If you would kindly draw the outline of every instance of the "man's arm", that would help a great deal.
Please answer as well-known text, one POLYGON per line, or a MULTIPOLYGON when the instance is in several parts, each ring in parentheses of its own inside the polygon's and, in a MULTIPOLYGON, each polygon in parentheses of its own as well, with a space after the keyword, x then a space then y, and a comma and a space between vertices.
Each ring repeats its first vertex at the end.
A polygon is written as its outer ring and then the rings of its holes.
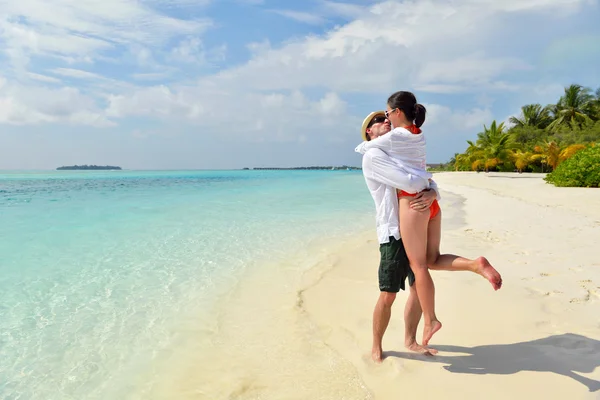
POLYGON ((417 193, 429 187, 429 182, 419 176, 410 174, 396 163, 380 149, 371 149, 364 154, 363 159, 363 173, 366 177, 386 185, 412 193, 417 193))

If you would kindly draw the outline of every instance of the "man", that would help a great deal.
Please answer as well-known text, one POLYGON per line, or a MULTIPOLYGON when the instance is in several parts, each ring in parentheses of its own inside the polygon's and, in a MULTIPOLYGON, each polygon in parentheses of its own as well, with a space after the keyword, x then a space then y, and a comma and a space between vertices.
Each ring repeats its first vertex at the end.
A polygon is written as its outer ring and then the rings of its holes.
MULTIPOLYGON (((372 357, 375 362, 380 363, 383 357, 382 340, 391 316, 391 307, 400 289, 405 290, 405 281, 408 277, 410 290, 404 312, 405 328, 405 345, 408 350, 435 355, 436 350, 419 345, 416 339, 416 332, 422 313, 414 283, 415 278, 408 261, 400 235, 399 224, 398 201, 396 189, 401 189, 411 192, 420 190, 420 179, 399 171, 398 165, 381 150, 376 148, 368 150, 363 156, 362 165, 363 174, 376 206, 376 224, 381 256, 378 274, 380 294, 373 313, 373 334, 372 357)), ((484 257, 473 260, 448 254, 438 255, 436 260, 428 260, 429 269, 456 271, 471 271, 479 274, 490 281, 496 290, 502 285, 500 276, 484 257)), ((392 126, 382 110, 370 114, 365 118, 361 130, 362 140, 371 140, 388 133, 392 126)), ((411 207, 425 211, 439 195, 436 183, 431 181, 429 190, 423 191, 412 200, 411 207)))

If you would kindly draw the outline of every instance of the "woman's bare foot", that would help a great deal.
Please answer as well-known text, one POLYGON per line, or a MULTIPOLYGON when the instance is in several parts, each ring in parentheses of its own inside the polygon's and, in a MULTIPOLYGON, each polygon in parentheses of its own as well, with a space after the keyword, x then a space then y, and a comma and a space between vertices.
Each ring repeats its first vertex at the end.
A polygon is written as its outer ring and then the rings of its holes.
POLYGON ((383 352, 381 347, 373 347, 372 350, 372 358, 375 363, 381 363, 383 358, 383 352))
POLYGON ((434 355, 438 353, 436 349, 425 346, 420 345, 414 340, 412 341, 408 342, 405 343, 405 347, 410 351, 426 355, 434 355))
POLYGON ((501 289, 502 284, 502 280, 501 276, 493 266, 489 262, 485 257, 480 257, 476 259, 477 265, 477 273, 479 274, 490 282, 495 290, 501 289))
POLYGON ((433 320, 429 325, 425 324, 423 332, 423 340, 422 342, 424 346, 427 346, 433 335, 442 328, 442 326, 441 322, 437 320, 433 320))

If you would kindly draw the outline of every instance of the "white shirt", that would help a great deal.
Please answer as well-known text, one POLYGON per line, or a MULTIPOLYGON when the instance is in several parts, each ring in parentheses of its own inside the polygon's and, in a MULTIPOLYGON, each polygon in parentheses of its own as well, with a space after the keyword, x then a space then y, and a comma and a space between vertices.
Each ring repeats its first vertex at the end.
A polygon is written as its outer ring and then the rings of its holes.
MULTIPOLYGON (((421 178, 407 172, 380 149, 375 148, 366 151, 363 156, 362 169, 366 183, 375 203, 376 211, 376 226, 379 243, 388 243, 390 235, 400 240, 398 201, 396 188, 414 193, 430 188, 436 191, 437 199, 440 199, 437 184, 433 182, 425 181, 421 178)), ((356 151, 360 152, 357 147, 356 151)))
MULTIPOLYGON (((426 171, 426 142, 425 137, 422 133, 418 134, 414 134, 402 127, 398 127, 385 134, 370 141, 364 141, 356 147, 355 151, 364 154, 367 150, 376 148, 383 151, 395 162, 410 175, 414 175, 425 181, 432 178, 432 174, 426 171)), ((410 193, 416 193, 406 189, 402 189, 410 193)))

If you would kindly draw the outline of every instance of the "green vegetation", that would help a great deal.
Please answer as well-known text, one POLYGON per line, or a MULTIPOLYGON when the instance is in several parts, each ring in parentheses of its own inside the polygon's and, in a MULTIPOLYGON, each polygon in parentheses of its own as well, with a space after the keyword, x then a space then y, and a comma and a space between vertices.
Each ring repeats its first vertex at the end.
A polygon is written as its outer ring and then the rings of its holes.
POLYGON ((588 88, 573 84, 566 88, 557 103, 549 105, 531 104, 523 106, 519 117, 510 117, 511 128, 493 121, 488 128, 485 124, 483 131, 478 134, 476 141, 467 141, 468 146, 464 153, 457 154, 439 169, 445 170, 464 171, 478 171, 557 172, 548 181, 560 186, 569 181, 569 186, 598 186, 597 178, 584 179, 570 178, 570 174, 586 173, 593 174, 597 167, 590 164, 589 168, 580 163, 597 162, 598 146, 594 147, 593 144, 600 141, 600 88, 594 93, 588 88), (585 151, 584 155, 578 157, 578 167, 571 163, 565 165, 564 169, 559 170, 560 166, 581 151, 585 151))
POLYGON ((600 145, 590 145, 573 155, 562 163, 551 173, 546 176, 545 180, 557 186, 564 187, 600 187, 600 145))

